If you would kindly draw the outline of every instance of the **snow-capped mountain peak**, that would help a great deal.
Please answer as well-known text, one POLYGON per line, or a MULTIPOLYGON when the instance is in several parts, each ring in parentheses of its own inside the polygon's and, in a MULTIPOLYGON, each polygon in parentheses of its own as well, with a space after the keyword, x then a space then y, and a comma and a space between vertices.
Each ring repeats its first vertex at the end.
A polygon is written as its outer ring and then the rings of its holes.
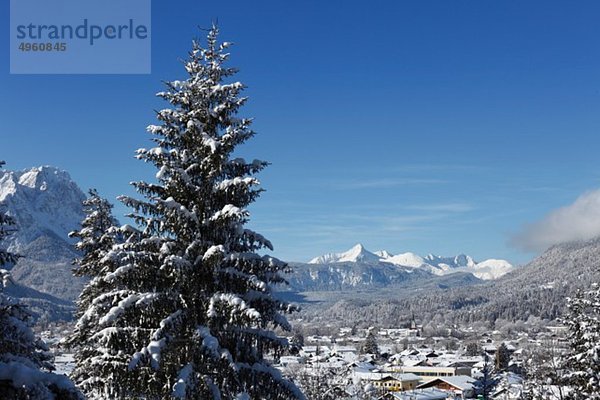
POLYGON ((405 252, 407 253, 403 253, 387 258, 383 258, 382 261, 401 266, 405 266, 409 267, 418 268, 422 266, 426 263, 424 259, 418 255, 410 252, 405 252))
POLYGON ((42 166, 20 171, 0 170, 0 201, 7 212, 15 217, 18 229, 16 233, 8 238, 12 251, 18 251, 23 246, 43 234, 51 232, 67 241, 68 232, 78 227, 83 217, 82 204, 85 196, 67 172, 50 166, 42 166))
POLYGON ((379 262, 380 258, 379 256, 365 249, 363 245, 359 243, 347 251, 340 253, 330 253, 314 258, 308 262, 311 264, 327 264, 341 262, 361 262, 366 263, 375 262, 379 262))
POLYGON ((381 251, 377 251, 373 254, 375 254, 381 258, 384 259, 393 257, 394 255, 385 250, 379 250, 381 251))
POLYGON ((496 279, 509 272, 513 270, 515 267, 505 260, 492 259, 488 259, 477 264, 473 267, 474 271, 473 274, 481 279, 486 280, 496 279))

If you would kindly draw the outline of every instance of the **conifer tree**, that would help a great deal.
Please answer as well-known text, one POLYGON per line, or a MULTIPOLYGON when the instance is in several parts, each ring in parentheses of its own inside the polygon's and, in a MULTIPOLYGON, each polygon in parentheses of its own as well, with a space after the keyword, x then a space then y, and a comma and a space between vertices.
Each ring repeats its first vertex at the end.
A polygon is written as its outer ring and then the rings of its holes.
POLYGON ((468 343, 467 343, 465 352, 467 356, 473 357, 479 355, 481 352, 479 344, 476 342, 470 342, 468 343))
POLYGON ((570 350, 563 360, 562 364, 565 372, 563 379, 574 389, 568 392, 567 398, 577 400, 600 400, 600 286, 595 282, 591 289, 583 292, 579 291, 575 297, 568 299, 567 306, 569 312, 564 322, 569 329, 570 350))
MULTIPOLYGON (((0 247, 0 399, 29 399, 33 400, 50 399, 62 399, 66 400, 79 399, 79 394, 73 385, 65 376, 53 374, 52 356, 43 342, 35 337, 31 327, 32 315, 26 307, 10 296, 6 295, 5 290, 13 283, 8 271, 1 268, 7 264, 15 262, 18 256, 0 247)), ((12 233, 15 222, 13 218, 0 208, 0 242, 12 233)), ((5 163, 0 161, 0 167, 5 163)))
POLYGON ((237 70, 227 66, 229 42, 217 43, 218 29, 214 27, 208 32, 206 47, 195 41, 185 66, 188 75, 185 80, 166 83, 167 89, 157 95, 170 103, 170 107, 156 113, 160 124, 148 126, 157 147, 138 150, 138 158, 157 167, 156 183, 134 182, 134 186, 144 199, 120 198, 132 211, 131 215, 140 230, 127 229, 124 243, 116 243, 102 261, 116 266, 101 279, 110 286, 109 290, 91 300, 83 316, 95 330, 92 335, 105 355, 94 372, 95 393, 106 398, 185 399, 287 399, 304 398, 298 388, 279 374, 266 359, 269 355, 276 357, 287 349, 289 343, 272 332, 276 328, 291 330, 284 314, 293 311, 293 307, 273 297, 273 285, 285 282, 282 276, 288 265, 272 257, 256 254, 261 249, 272 249, 271 243, 261 235, 245 227, 249 219, 247 208, 262 193, 255 174, 267 166, 266 162, 232 157, 234 151, 255 134, 250 128, 251 120, 235 116, 247 98, 240 96, 245 85, 230 80, 237 70))
POLYGON ((474 387, 477 393, 483 397, 483 400, 487 400, 491 398, 492 392, 498 383, 498 379, 493 370, 493 364, 490 363, 490 359, 487 353, 484 350, 483 355, 484 363, 481 371, 481 375, 474 383, 474 387))
POLYGON ((82 254, 81 258, 74 260, 74 275, 89 278, 90 282, 85 286, 78 300, 78 320, 73 334, 65 340, 64 345, 74 347, 75 353, 76 367, 70 376, 86 394, 90 398, 102 398, 107 394, 102 391, 106 385, 110 385, 113 377, 105 376, 100 381, 96 378, 102 375, 101 367, 111 361, 111 355, 104 352, 97 335, 99 328, 97 319, 85 313, 92 308, 92 302, 101 295, 111 292, 114 287, 107 275, 114 271, 116 267, 110 256, 112 247, 119 242, 120 234, 117 221, 112 214, 113 205, 105 199, 101 197, 95 189, 90 189, 88 198, 83 201, 83 208, 86 215, 81 224, 81 229, 70 233, 69 236, 80 239, 75 246, 82 254))
POLYGON ((372 354, 376 356, 379 356, 379 350, 376 338, 373 332, 373 330, 370 330, 367 336, 363 345, 363 353, 368 354, 372 354))
POLYGON ((112 214, 113 205, 107 200, 99 195, 96 189, 90 189, 88 198, 83 201, 83 208, 86 215, 81 224, 82 228, 78 231, 74 231, 69 234, 70 237, 80 239, 75 246, 82 254, 82 258, 73 260, 75 267, 73 271, 75 276, 92 278, 92 282, 85 287, 79 299, 79 308, 80 314, 87 309, 90 301, 102 291, 103 281, 98 278, 111 271, 107 271, 107 263, 102 260, 118 241, 120 237, 118 222, 112 214))
POLYGON ((503 342, 497 349, 495 355, 495 368, 497 372, 505 371, 508 368, 510 360, 510 354, 506 346, 503 342))
POLYGON ((291 345, 297 350, 300 350, 304 345, 304 336, 300 330, 294 330, 293 335, 290 341, 291 345))
POLYGON ((569 330, 569 349, 565 354, 556 355, 554 345, 547 346, 543 355, 535 355, 536 359, 531 359, 529 399, 600 400, 600 286, 595 282, 588 291, 578 291, 574 297, 567 299, 568 314, 562 320, 569 330))

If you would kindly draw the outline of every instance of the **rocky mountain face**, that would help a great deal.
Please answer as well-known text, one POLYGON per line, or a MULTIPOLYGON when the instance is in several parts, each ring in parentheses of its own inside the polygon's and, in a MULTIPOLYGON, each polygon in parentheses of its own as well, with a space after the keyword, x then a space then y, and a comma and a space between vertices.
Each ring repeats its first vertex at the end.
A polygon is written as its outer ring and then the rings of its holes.
POLYGON ((73 277, 71 271, 72 267, 71 262, 77 255, 73 247, 73 243, 68 237, 69 232, 79 228, 84 215, 82 205, 85 196, 77 184, 73 182, 68 173, 53 167, 45 166, 21 171, 0 171, 0 206, 16 219, 17 231, 6 240, 4 244, 9 250, 23 256, 9 271, 15 283, 50 295, 63 300, 71 301, 77 298, 84 284, 82 279, 73 277))
POLYGON ((431 279, 432 275, 425 271, 408 268, 400 268, 396 266, 380 262, 346 262, 341 262, 322 264, 312 264, 292 263, 293 272, 286 277, 289 283, 290 289, 301 292, 312 291, 337 291, 357 289, 372 289, 417 282, 431 279))

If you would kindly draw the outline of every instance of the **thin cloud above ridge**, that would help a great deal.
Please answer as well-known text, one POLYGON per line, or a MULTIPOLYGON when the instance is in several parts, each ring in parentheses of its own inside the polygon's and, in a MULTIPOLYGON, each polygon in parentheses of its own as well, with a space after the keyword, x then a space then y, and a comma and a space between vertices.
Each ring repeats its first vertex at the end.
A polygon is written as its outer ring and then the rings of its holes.
POLYGON ((600 236, 600 189, 581 194, 572 204, 553 210, 538 221, 526 225, 516 234, 510 238, 510 244, 521 250, 539 252, 557 244, 590 239, 600 236))

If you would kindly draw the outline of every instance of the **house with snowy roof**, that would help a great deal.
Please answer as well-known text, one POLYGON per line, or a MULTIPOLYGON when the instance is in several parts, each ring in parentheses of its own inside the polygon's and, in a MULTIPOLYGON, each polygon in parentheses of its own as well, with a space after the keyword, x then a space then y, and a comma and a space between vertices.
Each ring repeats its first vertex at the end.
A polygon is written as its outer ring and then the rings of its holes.
POLYGON ((461 397, 462 398, 470 398, 474 397, 474 385, 475 379, 468 376, 457 375, 459 376, 439 377, 428 382, 420 384, 416 389, 436 388, 443 391, 448 392, 461 397))
POLYGON ((467 376, 471 376, 471 369, 467 367, 451 367, 429 366, 423 366, 420 365, 416 366, 402 366, 402 373, 412 373, 421 377, 421 382, 427 382, 439 377, 447 377, 461 375, 467 376))

